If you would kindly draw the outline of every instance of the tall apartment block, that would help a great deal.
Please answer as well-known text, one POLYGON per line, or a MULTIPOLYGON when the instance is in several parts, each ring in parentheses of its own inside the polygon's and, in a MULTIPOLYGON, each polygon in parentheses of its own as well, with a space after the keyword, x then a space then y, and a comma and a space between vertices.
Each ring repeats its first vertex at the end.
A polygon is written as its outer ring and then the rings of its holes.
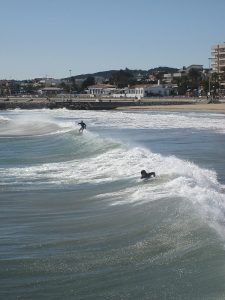
MULTIPOLYGON (((223 44, 213 45, 211 48, 212 63, 211 64, 212 72, 218 73, 220 75, 225 72, 225 41, 223 44)), ((225 82, 221 81, 223 82, 220 82, 221 85, 225 85, 225 82)))

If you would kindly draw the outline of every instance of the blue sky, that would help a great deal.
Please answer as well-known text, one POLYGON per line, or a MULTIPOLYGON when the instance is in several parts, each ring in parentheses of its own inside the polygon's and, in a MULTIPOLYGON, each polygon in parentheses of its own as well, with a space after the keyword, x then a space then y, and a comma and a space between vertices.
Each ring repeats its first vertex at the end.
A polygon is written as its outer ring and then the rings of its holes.
POLYGON ((73 75, 116 69, 122 69, 126 68, 147 70, 159 66, 180 67, 192 64, 202 64, 208 68, 208 59, 212 45, 225 42, 225 0, 62 0, 0 0, 0 79, 27 79, 46 76, 56 78, 69 77, 69 69, 73 75))

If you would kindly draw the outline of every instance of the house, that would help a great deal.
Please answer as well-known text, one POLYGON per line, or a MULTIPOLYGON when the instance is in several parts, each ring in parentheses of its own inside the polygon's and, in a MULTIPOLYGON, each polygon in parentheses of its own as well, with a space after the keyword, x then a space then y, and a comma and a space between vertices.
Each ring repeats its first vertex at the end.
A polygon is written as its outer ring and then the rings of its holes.
POLYGON ((172 73, 164 74, 163 77, 163 81, 167 84, 171 84, 173 81, 174 80, 182 77, 184 73, 182 72, 175 72, 177 73, 172 73))
POLYGON ((139 73, 139 74, 136 75, 136 80, 139 82, 143 80, 144 79, 144 75, 143 75, 139 73))
POLYGON ((43 86, 44 85, 46 87, 56 86, 60 84, 61 82, 61 80, 60 79, 48 78, 43 78, 39 80, 36 82, 43 86))
POLYGON ((144 84, 136 85, 126 88, 121 91, 121 93, 115 93, 114 92, 113 97, 124 97, 140 99, 144 97, 153 96, 169 96, 171 92, 172 88, 159 83, 156 85, 146 85, 144 84))
POLYGON ((167 86, 159 83, 156 85, 152 85, 147 89, 146 94, 148 96, 169 96, 171 94, 172 88, 173 87, 167 86))
POLYGON ((126 97, 140 99, 146 96, 146 93, 148 89, 149 85, 139 84, 141 85, 136 85, 129 87, 128 88, 126 91, 126 97))
POLYGON ((97 84, 95 85, 89 86, 87 90, 88 94, 95 95, 109 95, 113 93, 116 89, 117 88, 113 85, 107 84, 97 84))
POLYGON ((49 96, 55 96, 61 93, 63 90, 62 88, 52 87, 47 87, 39 90, 38 91, 40 95, 49 96))

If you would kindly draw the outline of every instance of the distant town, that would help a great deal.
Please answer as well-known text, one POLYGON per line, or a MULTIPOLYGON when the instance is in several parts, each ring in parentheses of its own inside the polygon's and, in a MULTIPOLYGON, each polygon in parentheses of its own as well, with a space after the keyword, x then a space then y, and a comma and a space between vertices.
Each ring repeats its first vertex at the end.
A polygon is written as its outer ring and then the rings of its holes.
POLYGON ((162 97, 171 96, 200 97, 209 97, 214 98, 219 97, 224 97, 225 93, 225 43, 212 46, 211 51, 211 55, 208 68, 203 68, 203 65, 195 64, 188 66, 184 66, 180 69, 167 67, 160 67, 148 70, 133 70, 129 69, 119 70, 115 70, 72 76, 70 70, 70 77, 60 79, 48 78, 37 78, 26 80, 0 80, 0 97, 4 97, 8 98, 13 97, 45 97, 49 98, 66 95, 68 97, 73 98, 83 94, 87 97, 105 97, 109 96, 112 98, 131 98, 140 99, 144 97, 162 97))

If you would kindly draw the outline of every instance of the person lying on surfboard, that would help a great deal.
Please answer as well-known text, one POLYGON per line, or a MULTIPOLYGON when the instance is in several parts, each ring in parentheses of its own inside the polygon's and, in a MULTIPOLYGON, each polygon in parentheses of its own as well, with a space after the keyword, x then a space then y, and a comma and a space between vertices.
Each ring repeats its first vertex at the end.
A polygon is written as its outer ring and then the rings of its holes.
POLYGON ((83 132, 84 129, 86 129, 86 124, 82 121, 79 123, 77 124, 82 126, 81 127, 79 130, 79 132, 83 132))
POLYGON ((147 179, 153 177, 151 176, 155 177, 156 176, 155 172, 152 172, 148 173, 144 170, 142 170, 141 173, 141 179, 147 179))

